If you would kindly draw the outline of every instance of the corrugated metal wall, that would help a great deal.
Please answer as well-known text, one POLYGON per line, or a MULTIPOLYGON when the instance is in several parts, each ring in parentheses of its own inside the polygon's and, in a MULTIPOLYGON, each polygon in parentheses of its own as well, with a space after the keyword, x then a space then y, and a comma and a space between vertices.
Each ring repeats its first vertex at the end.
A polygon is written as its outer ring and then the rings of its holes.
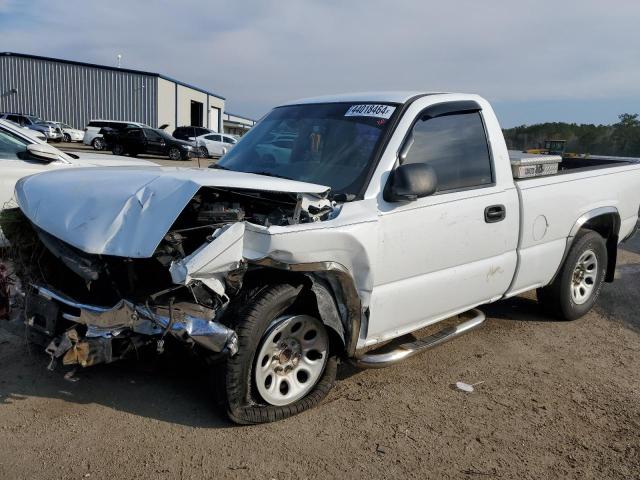
POLYGON ((90 119, 107 119, 136 121, 145 123, 155 127, 157 120, 157 77, 114 70, 103 69, 51 61, 11 56, 0 56, 0 111, 5 112, 9 111, 35 114, 46 120, 62 121, 78 128, 84 128, 90 119), (17 93, 12 93, 11 89, 17 89, 17 93))

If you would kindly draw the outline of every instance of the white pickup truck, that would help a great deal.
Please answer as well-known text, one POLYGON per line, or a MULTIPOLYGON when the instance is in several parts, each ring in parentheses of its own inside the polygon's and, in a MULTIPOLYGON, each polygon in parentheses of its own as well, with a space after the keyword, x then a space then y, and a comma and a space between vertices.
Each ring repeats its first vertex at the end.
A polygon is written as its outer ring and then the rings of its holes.
POLYGON ((485 318, 478 306, 538 288, 538 299, 558 318, 570 320, 584 315, 595 303, 603 281, 613 281, 617 245, 635 232, 640 204, 640 165, 630 161, 561 160, 558 173, 514 181, 509 154, 498 122, 489 103, 477 95, 428 93, 368 93, 301 100, 272 109, 212 170, 151 167, 73 169, 30 176, 17 184, 16 195, 25 223, 22 235, 29 229, 41 256, 37 269, 24 265, 23 277, 33 286, 25 315, 34 339, 46 343, 53 360, 86 366, 116 360, 147 345, 161 353, 170 340, 221 360, 216 366, 217 390, 229 417, 240 424, 273 421, 298 413, 320 402, 334 383, 338 358, 350 359, 365 368, 389 365, 480 325, 485 318), (403 336, 446 319, 449 326, 419 340, 403 336), (268 147, 278 141, 277 156, 268 147))

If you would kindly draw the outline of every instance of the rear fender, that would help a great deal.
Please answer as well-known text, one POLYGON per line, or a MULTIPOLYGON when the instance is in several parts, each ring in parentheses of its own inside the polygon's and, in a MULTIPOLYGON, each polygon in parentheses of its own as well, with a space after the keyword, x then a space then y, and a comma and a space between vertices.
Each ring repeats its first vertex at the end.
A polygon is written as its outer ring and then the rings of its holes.
POLYGON ((607 251, 607 268, 605 276, 605 282, 613 282, 617 260, 617 249, 619 241, 619 233, 621 222, 618 210, 613 206, 597 208, 581 215, 574 224, 568 236, 564 253, 558 269, 549 283, 554 281, 563 265, 575 238, 579 232, 585 229, 596 231, 605 239, 607 251))

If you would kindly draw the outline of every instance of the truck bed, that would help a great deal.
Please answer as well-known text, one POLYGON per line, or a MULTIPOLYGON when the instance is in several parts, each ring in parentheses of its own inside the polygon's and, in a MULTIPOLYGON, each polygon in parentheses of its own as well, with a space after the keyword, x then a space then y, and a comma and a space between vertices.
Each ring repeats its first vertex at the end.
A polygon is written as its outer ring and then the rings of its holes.
MULTIPOLYGON (((601 169, 631 165, 640 163, 640 161, 633 159, 615 159, 593 158, 585 158, 575 157, 577 158, 565 157, 559 164, 557 173, 553 175, 547 175, 547 177, 561 175, 569 173, 575 173, 601 169)), ((515 179, 516 182, 520 182, 532 180, 539 178, 545 178, 540 176, 515 179)))
POLYGON ((633 231, 637 220, 640 197, 637 186, 640 182, 640 162, 634 159, 565 158, 560 162, 558 174, 514 180, 521 201, 521 234, 518 247, 519 261, 518 272, 508 295, 512 295, 548 284, 558 270, 567 246, 567 239, 583 214, 606 207, 616 213, 618 225, 618 238, 623 239, 633 231))
POLYGON ((558 174, 579 171, 585 171, 597 169, 623 166, 638 163, 638 160, 627 159, 629 160, 617 159, 581 158, 578 157, 574 158, 568 157, 563 159, 559 166, 558 174))

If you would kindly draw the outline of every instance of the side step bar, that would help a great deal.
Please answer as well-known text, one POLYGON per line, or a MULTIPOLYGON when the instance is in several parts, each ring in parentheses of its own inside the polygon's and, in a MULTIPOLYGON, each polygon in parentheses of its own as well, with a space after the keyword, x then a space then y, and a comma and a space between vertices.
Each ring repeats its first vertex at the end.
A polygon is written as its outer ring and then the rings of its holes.
POLYGON ((476 308, 459 315, 464 321, 454 326, 445 328, 429 336, 409 342, 394 346, 385 346, 378 350, 374 350, 365 354, 356 360, 356 365, 365 368, 380 368, 392 365, 421 352, 434 347, 476 328, 482 324, 486 318, 484 313, 476 308))

